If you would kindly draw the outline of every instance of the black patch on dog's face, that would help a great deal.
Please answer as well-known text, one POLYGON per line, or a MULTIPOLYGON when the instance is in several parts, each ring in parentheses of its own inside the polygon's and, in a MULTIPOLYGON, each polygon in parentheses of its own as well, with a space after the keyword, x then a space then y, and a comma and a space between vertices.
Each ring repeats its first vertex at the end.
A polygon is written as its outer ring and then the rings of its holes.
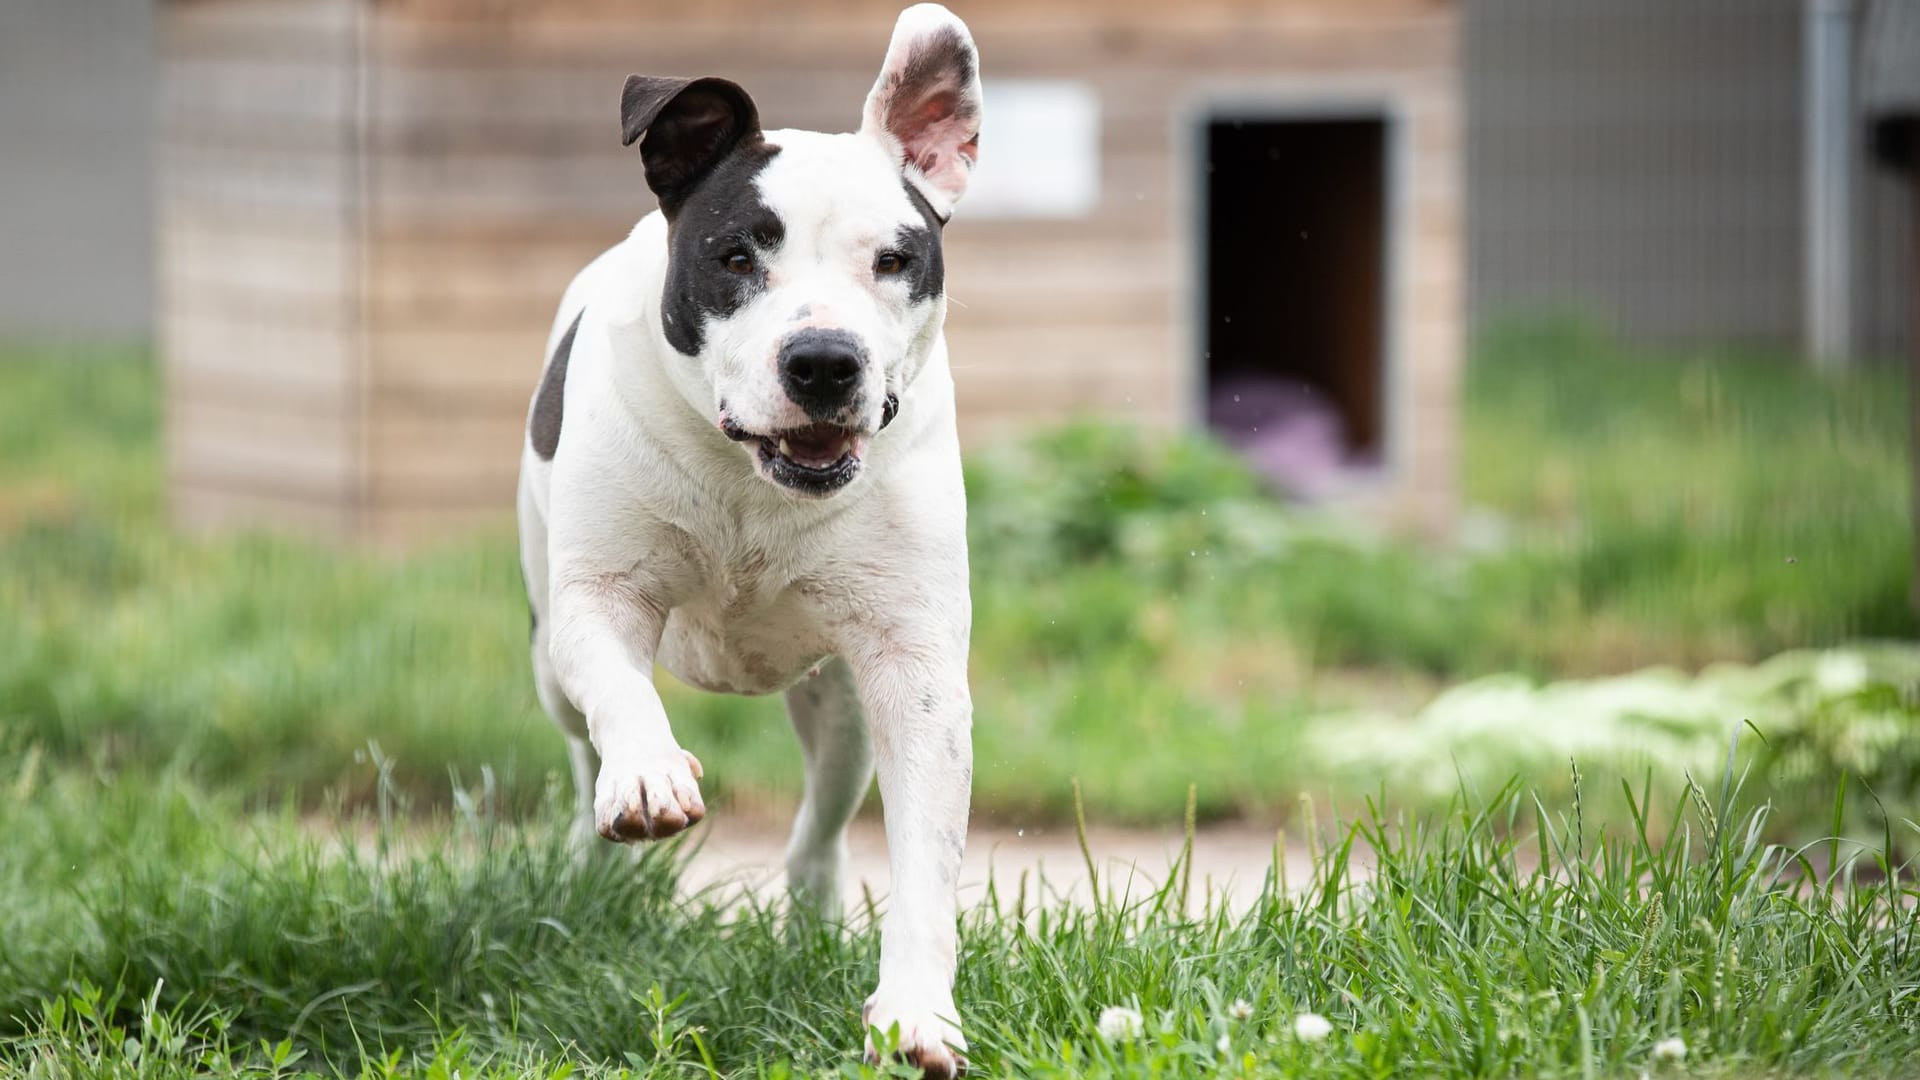
POLYGON ((538 388, 529 422, 529 438, 536 453, 542 460, 551 461, 555 454, 562 426, 564 406, 564 389, 572 346, 583 315, 582 311, 563 334, 538 388))
POLYGON ((922 218, 921 225, 902 225, 895 233, 894 248, 909 257, 909 264, 904 272, 910 281, 909 300, 917 304, 940 296, 944 288, 944 269, 942 239, 944 222, 923 195, 911 183, 903 181, 903 186, 922 218))
POLYGON ((780 149, 755 135, 715 166, 687 196, 669 222, 669 264, 662 297, 662 324, 667 341, 680 353, 696 357, 705 345, 707 322, 730 317, 766 289, 767 262, 785 237, 785 224, 762 199, 754 180, 780 149), (752 271, 741 275, 728 268, 728 256, 743 251, 755 261, 752 271))

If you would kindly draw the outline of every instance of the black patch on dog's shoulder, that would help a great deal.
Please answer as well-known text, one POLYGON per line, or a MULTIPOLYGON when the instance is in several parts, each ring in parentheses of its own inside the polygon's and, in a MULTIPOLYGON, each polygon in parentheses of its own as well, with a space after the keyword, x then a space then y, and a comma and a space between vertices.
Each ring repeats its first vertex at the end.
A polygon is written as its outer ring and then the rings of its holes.
POLYGON ((910 259, 905 273, 909 280, 909 300, 915 304, 939 297, 944 289, 943 234, 944 221, 938 216, 929 202, 912 184, 903 179, 903 185, 910 199, 921 214, 922 223, 918 225, 903 225, 895 232, 894 247, 910 259))
POLYGON ((780 150, 754 135, 713 168, 688 195, 669 225, 669 262, 662 298, 662 327, 667 340, 678 352, 695 357, 704 346, 706 322, 729 317, 766 289, 766 261, 785 239, 784 221, 761 198, 754 179, 780 150), (727 256, 738 249, 754 257, 755 267, 751 273, 737 275, 726 267, 727 256))
POLYGON ((542 460, 551 461, 555 455, 562 426, 564 406, 564 389, 572 346, 583 315, 583 310, 567 329, 558 343, 538 388, 529 422, 529 438, 536 453, 542 460))

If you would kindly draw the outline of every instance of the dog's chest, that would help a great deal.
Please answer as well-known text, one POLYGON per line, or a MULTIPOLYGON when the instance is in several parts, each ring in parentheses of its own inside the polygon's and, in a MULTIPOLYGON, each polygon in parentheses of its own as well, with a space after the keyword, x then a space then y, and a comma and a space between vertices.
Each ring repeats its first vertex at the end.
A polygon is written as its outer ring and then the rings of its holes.
POLYGON ((658 658, 679 680, 708 691, 744 694, 766 694, 786 688, 827 657, 831 649, 819 625, 818 608, 806 587, 796 582, 763 550, 735 556, 714 565, 701 589, 670 611, 658 658))

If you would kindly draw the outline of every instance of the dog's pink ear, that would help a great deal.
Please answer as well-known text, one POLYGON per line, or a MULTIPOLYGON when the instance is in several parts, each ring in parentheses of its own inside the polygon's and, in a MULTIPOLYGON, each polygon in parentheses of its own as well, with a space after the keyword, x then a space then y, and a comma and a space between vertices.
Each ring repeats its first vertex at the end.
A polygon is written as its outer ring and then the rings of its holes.
POLYGON ((977 51, 965 24, 940 4, 922 3, 906 9, 899 17, 881 72, 865 103, 861 132, 880 138, 899 158, 906 178, 920 190, 942 218, 949 216, 953 205, 964 193, 977 158, 983 104, 977 51))
POLYGON ((623 144, 628 146, 640 139, 647 183, 659 198, 662 209, 671 219, 684 199, 711 168, 744 141, 760 138, 758 111, 748 94, 739 85, 720 78, 665 78, 637 75, 629 75, 622 92, 621 113, 623 144))

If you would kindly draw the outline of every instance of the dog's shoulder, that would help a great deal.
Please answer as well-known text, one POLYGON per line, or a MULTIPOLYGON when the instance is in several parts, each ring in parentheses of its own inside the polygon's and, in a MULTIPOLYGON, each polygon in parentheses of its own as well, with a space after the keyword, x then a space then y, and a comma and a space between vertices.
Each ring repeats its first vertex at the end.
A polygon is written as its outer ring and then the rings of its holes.
MULTIPOLYGON (((528 409, 527 436, 530 447, 542 462, 554 459, 567 418, 565 405, 571 384, 584 381, 590 386, 604 377, 606 367, 591 357, 606 343, 610 325, 633 325, 644 320, 649 287, 657 290, 665 247, 665 225, 658 213, 643 218, 625 239, 600 254, 576 274, 564 292, 548 336, 540 376, 528 409), (589 354, 585 363, 575 362, 582 353, 589 354)), ((600 394, 606 388, 590 388, 587 393, 600 394)))
POLYGON ((627 325, 641 321, 655 301, 664 277, 666 258, 666 222, 657 211, 640 220, 624 239, 601 253, 576 274, 562 296, 547 348, 550 354, 568 325, 584 311, 589 321, 597 321, 602 325, 627 325))

